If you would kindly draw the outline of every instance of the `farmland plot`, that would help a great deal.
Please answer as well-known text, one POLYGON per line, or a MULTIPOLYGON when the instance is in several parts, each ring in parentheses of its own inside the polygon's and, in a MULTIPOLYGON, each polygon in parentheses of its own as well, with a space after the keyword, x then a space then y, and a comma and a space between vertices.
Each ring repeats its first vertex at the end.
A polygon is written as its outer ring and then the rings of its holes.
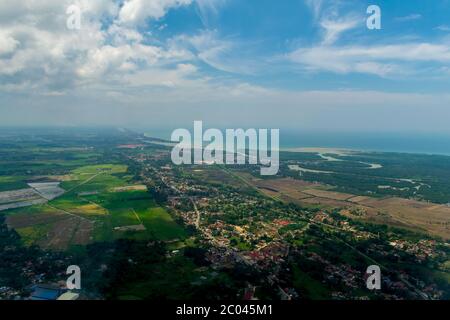
POLYGON ((34 189, 30 188, 27 189, 23 189, 11 191, 0 192, 0 211, 28 206, 45 203, 47 200, 42 198, 34 189))
POLYGON ((58 182, 48 182, 46 183, 29 183, 28 185, 36 191, 39 195, 45 199, 50 200, 54 199, 59 196, 63 194, 64 194, 65 190, 60 187, 60 183, 58 182))

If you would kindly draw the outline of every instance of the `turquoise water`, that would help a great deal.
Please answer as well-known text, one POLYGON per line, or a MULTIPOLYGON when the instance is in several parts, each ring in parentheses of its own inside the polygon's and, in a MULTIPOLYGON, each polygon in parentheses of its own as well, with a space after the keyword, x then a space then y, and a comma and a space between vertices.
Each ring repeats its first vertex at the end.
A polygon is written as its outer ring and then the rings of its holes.
POLYGON ((398 152, 428 154, 433 154, 450 155, 450 134, 428 134, 406 133, 358 133, 326 132, 328 133, 318 132, 296 132, 285 130, 280 133, 280 143, 284 148, 307 147, 317 147, 344 148, 360 150, 390 152, 398 152))

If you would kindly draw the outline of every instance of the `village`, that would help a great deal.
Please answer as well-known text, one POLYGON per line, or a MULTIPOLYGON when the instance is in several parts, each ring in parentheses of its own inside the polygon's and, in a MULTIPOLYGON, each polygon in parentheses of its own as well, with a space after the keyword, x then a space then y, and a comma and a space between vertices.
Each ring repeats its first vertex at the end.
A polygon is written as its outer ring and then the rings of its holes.
MULTIPOLYGON (((368 299, 375 294, 387 299, 399 299, 403 297, 419 295, 437 299, 443 294, 434 285, 430 286, 404 272, 395 277, 395 272, 386 274, 383 278, 384 291, 377 293, 369 292, 365 295, 361 295, 361 289, 365 289, 366 271, 348 263, 336 263, 329 260, 319 252, 311 252, 304 248, 307 241, 316 242, 322 241, 311 237, 318 228, 326 232, 328 240, 338 242, 346 238, 350 242, 358 242, 371 243, 363 254, 353 247, 354 254, 361 256, 376 252, 377 256, 401 260, 405 255, 420 263, 446 255, 437 249, 432 240, 425 240, 415 243, 404 240, 392 240, 387 246, 378 244, 380 235, 361 228, 338 215, 321 210, 308 211, 285 205, 259 195, 237 191, 223 186, 211 184, 195 178, 195 171, 201 171, 202 166, 195 166, 187 172, 180 173, 180 168, 167 161, 158 171, 153 164, 164 162, 165 156, 160 154, 156 156, 139 156, 133 160, 142 164, 143 169, 141 178, 152 184, 166 200, 168 205, 177 217, 181 218, 184 224, 194 229, 201 244, 208 248, 207 259, 215 270, 230 269, 243 264, 266 275, 262 281, 278 288, 278 298, 286 300, 302 298, 302 292, 297 292, 294 287, 290 286, 285 274, 291 274, 292 262, 295 256, 301 256, 322 267, 322 282, 333 287, 339 287, 343 289, 330 292, 333 299, 368 299)), ((255 290, 261 282, 248 284, 243 290, 243 299, 256 299, 255 290)))

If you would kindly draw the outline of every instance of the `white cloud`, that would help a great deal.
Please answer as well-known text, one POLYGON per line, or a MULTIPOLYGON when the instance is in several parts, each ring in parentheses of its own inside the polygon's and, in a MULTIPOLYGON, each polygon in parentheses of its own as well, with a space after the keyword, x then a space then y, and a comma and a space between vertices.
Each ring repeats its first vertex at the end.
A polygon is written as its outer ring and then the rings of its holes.
POLYGON ((198 11, 200 18, 201 19, 203 24, 206 28, 210 28, 211 21, 218 15, 220 9, 226 4, 228 0, 196 0, 198 11))
POLYGON ((409 15, 395 18, 396 21, 402 22, 406 22, 411 21, 418 20, 422 18, 422 15, 420 14, 411 14, 409 15))
POLYGON ((322 45, 330 45, 336 42, 343 33, 356 27, 364 21, 363 17, 355 12, 346 10, 347 14, 343 15, 339 12, 344 10, 342 8, 343 3, 338 0, 304 0, 306 5, 309 7, 312 12, 315 24, 317 23, 323 31, 322 37, 322 45))
POLYGON ((132 74, 128 74, 124 79, 128 87, 156 87, 179 88, 184 88, 197 86, 201 83, 206 86, 206 81, 198 79, 197 68, 191 64, 179 64, 175 67, 177 68, 169 69, 154 68, 137 72, 132 74), (195 76, 195 80, 190 78, 195 76))
POLYGON ((42 0, 38 1, 24 0, 13 6, 0 1, 0 81, 4 84, 1 89, 10 91, 31 90, 45 95, 51 92, 62 92, 73 89, 77 86, 94 85, 111 81, 120 81, 121 75, 134 72, 139 68, 147 68, 160 67, 167 63, 189 60, 193 55, 183 48, 173 48, 163 42, 156 45, 149 45, 145 40, 146 35, 140 32, 136 25, 147 18, 159 19, 171 8, 190 3, 190 0, 160 0, 138 1, 130 0, 121 8, 116 0, 42 0), (81 30, 70 30, 66 28, 66 9, 71 4, 79 5, 82 13, 81 30), (139 16, 133 16, 131 8, 142 6, 143 10, 139 12, 139 16), (104 17, 113 22, 106 28, 103 24, 104 17), (126 18, 126 25, 120 22, 120 18, 126 18))
MULTIPOLYGON (((303 70, 329 72, 342 74, 357 73, 376 75, 382 77, 403 76, 433 71, 439 72, 439 64, 447 64, 450 60, 450 44, 445 40, 434 43, 422 42, 416 37, 398 37, 395 45, 394 39, 387 39, 389 44, 380 43, 378 37, 373 37, 378 44, 374 45, 362 44, 343 45, 340 39, 345 32, 361 27, 361 30, 365 30, 365 17, 354 11, 349 7, 350 3, 338 0, 304 0, 311 10, 318 25, 322 30, 322 36, 317 45, 309 47, 301 47, 287 55, 291 61, 300 65, 303 70), (419 68, 423 62, 436 64, 423 69, 419 68), (346 8, 346 16, 340 13, 346 8)), ((414 21, 422 18, 422 14, 414 13, 402 17, 398 17, 394 20, 401 22, 414 21)), ((449 31, 449 27, 444 25, 435 28, 442 31, 449 31)))
POLYGON ((193 0, 126 0, 123 6, 120 11, 119 16, 119 22, 124 24, 133 25, 138 25, 144 23, 147 18, 160 19, 166 14, 169 9, 191 4, 193 0))
POLYGON ((198 57, 204 62, 213 67, 220 70, 229 72, 233 70, 231 66, 226 65, 228 64, 223 63, 223 57, 227 55, 233 48, 233 42, 224 40, 218 38, 215 32, 207 31, 194 36, 189 38, 188 40, 195 48, 198 53, 198 57))
POLYGON ((309 48, 302 48, 295 51, 288 55, 289 59, 294 62, 302 65, 306 69, 322 71, 329 71, 337 73, 364 73, 373 74, 381 76, 396 75, 410 72, 411 62, 423 62, 446 63, 450 63, 450 46, 442 44, 420 43, 411 43, 407 44, 368 46, 320 46, 309 48))
POLYGON ((10 35, 3 30, 0 30, 0 55, 10 53, 14 51, 16 51, 15 50, 19 44, 19 42, 10 35))
POLYGON ((441 25, 437 27, 434 29, 446 32, 450 32, 450 26, 446 25, 441 25))
POLYGON ((305 0, 306 5, 310 7, 312 11, 314 18, 316 19, 319 17, 321 9, 322 9, 323 1, 324 0, 305 0))
POLYGON ((178 36, 172 39, 173 46, 178 46, 191 48, 199 60, 213 68, 224 72, 239 74, 254 74, 260 69, 259 62, 255 61, 254 57, 252 54, 251 42, 244 42, 231 38, 222 38, 217 30, 204 30, 191 36, 183 35, 178 36))
POLYGON ((325 30, 324 37, 322 43, 324 45, 328 45, 332 44, 338 40, 339 36, 343 33, 356 27, 362 21, 358 17, 352 16, 347 16, 347 17, 335 19, 328 17, 324 19, 320 22, 321 27, 325 30))

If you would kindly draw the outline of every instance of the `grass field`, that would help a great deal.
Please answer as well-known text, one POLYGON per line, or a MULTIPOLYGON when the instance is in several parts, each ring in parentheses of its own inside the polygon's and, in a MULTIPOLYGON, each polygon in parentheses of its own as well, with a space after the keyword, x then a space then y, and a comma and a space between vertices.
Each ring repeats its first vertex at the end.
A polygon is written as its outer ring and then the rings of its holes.
POLYGON ((90 201, 99 205, 108 211, 108 215, 101 218, 102 223, 96 231, 94 236, 96 240, 109 240, 113 238, 126 236, 139 239, 153 237, 162 240, 169 240, 177 238, 184 238, 186 234, 183 228, 175 223, 172 218, 165 209, 157 205, 146 191, 128 191, 124 192, 104 193, 83 197, 90 201), (126 226, 138 225, 143 224, 146 230, 143 232, 125 232, 113 230, 114 228, 126 226))
POLYGON ((72 179, 69 181, 65 181, 60 185, 70 193, 74 192, 78 193, 82 192, 103 191, 107 189, 126 185, 127 182, 125 174, 127 170, 127 166, 123 165, 106 164, 102 165, 85 166, 72 171, 70 175, 72 179))
POLYGON ((200 276, 209 276, 205 272, 198 270, 195 265, 191 260, 181 256, 179 256, 163 263, 156 263, 141 265, 139 272, 143 275, 139 280, 128 282, 116 292, 118 300, 137 300, 160 299, 180 299, 192 296, 192 283, 201 281, 200 276), (171 273, 166 271, 171 269, 171 273))
POLYGON ((21 236, 22 242, 26 245, 30 245, 35 244, 44 239, 46 239, 48 233, 51 229, 53 224, 47 223, 43 224, 38 224, 31 226, 16 229, 16 230, 19 234, 21 236))
POLYGON ((229 174, 228 172, 224 171, 222 166, 193 166, 188 169, 187 172, 200 181, 204 181, 208 183, 213 185, 220 186, 228 185, 243 191, 248 191, 252 190, 248 186, 244 184, 238 179, 229 174))
POLYGON ((27 188, 28 186, 25 181, 26 181, 26 177, 24 176, 0 176, 0 192, 20 189, 27 188))
POLYGON ((66 182, 63 186, 70 191, 66 195, 51 203, 55 206, 95 221, 93 237, 95 241, 107 241, 123 237, 139 239, 155 238, 161 240, 169 240, 185 237, 185 232, 183 228, 175 223, 169 214, 155 203, 148 192, 144 190, 134 190, 130 185, 129 177, 126 175, 127 167, 123 165, 104 164, 100 165, 83 167, 73 171, 74 180, 66 182), (136 226, 143 225, 146 229, 142 231, 125 231, 119 229, 123 227, 136 226), (126 191, 116 191, 122 187, 126 191))
POLYGON ((329 289, 325 287, 322 283, 314 279, 306 273, 301 270, 298 266, 294 265, 292 269, 293 269, 293 283, 294 287, 299 291, 297 292, 303 292, 305 296, 307 296, 313 300, 323 300, 330 299, 330 293, 329 289))

